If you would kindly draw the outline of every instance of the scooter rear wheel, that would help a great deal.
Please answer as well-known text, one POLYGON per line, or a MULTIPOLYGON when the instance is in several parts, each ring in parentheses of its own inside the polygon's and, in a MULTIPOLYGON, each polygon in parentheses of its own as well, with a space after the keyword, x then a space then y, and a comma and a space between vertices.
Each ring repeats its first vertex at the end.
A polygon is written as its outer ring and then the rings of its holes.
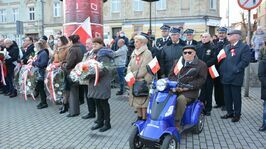
POLYGON ((166 135, 164 138, 163 143, 162 141, 161 149, 177 149, 179 144, 178 143, 175 137, 170 135, 166 135))
POLYGON ((138 137, 139 132, 136 126, 131 133, 129 139, 129 145, 131 149, 141 149, 143 146, 143 144, 140 140, 139 135, 138 137))
POLYGON ((204 127, 205 119, 205 117, 203 113, 202 112, 199 116, 197 125, 194 127, 193 132, 193 133, 198 134, 200 134, 202 131, 204 127))

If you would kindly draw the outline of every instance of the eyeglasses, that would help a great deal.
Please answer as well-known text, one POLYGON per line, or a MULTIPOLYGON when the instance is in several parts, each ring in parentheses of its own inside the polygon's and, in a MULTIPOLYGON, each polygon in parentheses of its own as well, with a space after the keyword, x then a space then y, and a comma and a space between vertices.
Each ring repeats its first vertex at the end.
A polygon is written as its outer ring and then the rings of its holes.
POLYGON ((192 51, 187 51, 189 52, 183 52, 184 55, 188 54, 189 55, 193 54, 192 53, 192 51))

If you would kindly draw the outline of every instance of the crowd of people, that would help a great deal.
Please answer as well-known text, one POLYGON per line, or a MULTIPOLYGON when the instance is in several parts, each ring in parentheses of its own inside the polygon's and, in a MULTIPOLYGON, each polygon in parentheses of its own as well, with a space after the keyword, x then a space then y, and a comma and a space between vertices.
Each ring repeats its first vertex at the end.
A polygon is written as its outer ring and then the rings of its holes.
MULTIPOLYGON (((6 38, 0 38, 1 62, 1 80, 0 93, 11 98, 16 97, 18 92, 15 86, 14 74, 17 66, 25 65, 37 68, 38 72, 37 83, 34 92, 34 98, 40 97, 41 101, 37 106, 38 109, 48 108, 47 98, 51 98, 47 92, 45 86, 45 82, 47 75, 47 66, 52 63, 54 67, 62 69, 65 75, 63 83, 61 84, 64 88, 62 103, 59 113, 69 112, 68 117, 78 116, 80 113, 80 104, 83 104, 85 97, 88 108, 88 114, 81 117, 84 119, 97 118, 94 125, 91 130, 99 129, 100 133, 109 130, 111 127, 109 98, 111 97, 111 83, 115 77, 113 72, 115 72, 119 82, 119 89, 116 96, 125 94, 125 78, 126 74, 132 73, 135 79, 139 81, 144 80, 149 84, 152 80, 152 75, 147 71, 146 66, 155 56, 158 60, 161 68, 157 74, 158 79, 166 77, 172 80, 177 80, 179 76, 185 73, 192 68, 196 68, 196 72, 193 76, 185 77, 179 81, 193 85, 193 89, 181 88, 177 88, 172 91, 179 94, 177 103, 176 116, 177 128, 185 110, 186 104, 198 98, 204 103, 204 114, 210 117, 212 109, 213 91, 216 104, 215 108, 220 108, 228 113, 220 117, 223 119, 231 119, 232 122, 238 122, 241 117, 241 87, 243 83, 245 67, 248 66, 251 58, 250 47, 242 41, 242 32, 238 30, 232 30, 228 31, 226 27, 219 27, 217 36, 211 36, 208 32, 201 34, 200 41, 193 40, 195 31, 192 29, 186 29, 182 35, 180 28, 163 25, 161 28, 161 37, 153 41, 149 35, 145 33, 133 33, 131 39, 128 39, 123 31, 118 32, 116 36, 110 45, 105 45, 102 39, 98 37, 87 40, 85 45, 80 43, 80 37, 77 35, 72 35, 68 37, 61 35, 47 37, 43 36, 38 40, 34 41, 33 37, 25 37, 22 48, 19 48, 16 42, 6 38), (89 75, 84 81, 76 82, 71 79, 71 71, 80 63, 90 60, 94 60, 109 66, 99 70, 99 75, 89 75), (213 75, 213 71, 217 72, 219 76, 213 75)), ((259 78, 262 83, 262 94, 261 99, 266 100, 265 94, 266 82, 266 43, 264 38, 261 44, 261 38, 262 32, 260 28, 255 35, 260 37, 254 37, 254 47, 257 52, 256 58, 259 62, 259 78), (255 44, 260 41, 259 47, 255 44)), ((146 115, 149 99, 149 95, 138 97, 132 94, 132 87, 129 87, 129 105, 132 106, 137 114, 137 120, 146 120, 146 115)), ((266 101, 264 101, 263 125, 259 130, 266 131, 266 101)))

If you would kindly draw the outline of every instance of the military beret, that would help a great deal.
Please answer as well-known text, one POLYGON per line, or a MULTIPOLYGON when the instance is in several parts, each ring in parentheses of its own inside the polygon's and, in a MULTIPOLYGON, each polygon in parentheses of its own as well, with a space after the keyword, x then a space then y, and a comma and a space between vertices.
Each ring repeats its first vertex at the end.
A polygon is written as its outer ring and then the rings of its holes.
POLYGON ((242 36, 242 32, 239 30, 231 30, 227 33, 228 35, 239 34, 241 36, 242 36))
POLYGON ((170 29, 170 33, 175 34, 180 34, 180 29, 175 27, 171 27, 170 29))
POLYGON ((221 27, 216 30, 219 32, 227 32, 227 28, 223 27, 221 27))
POLYGON ((142 32, 139 34, 145 37, 145 38, 149 40, 150 36, 146 33, 142 32))
POLYGON ((194 32, 194 30, 192 29, 186 29, 184 32, 184 34, 193 34, 194 32))
POLYGON ((45 35, 40 38, 46 41, 48 40, 47 35, 46 37, 45 35))
POLYGON ((191 49, 195 51, 196 51, 196 47, 192 45, 188 45, 184 46, 182 50, 184 51, 186 49, 191 49))
POLYGON ((164 25, 159 28, 163 31, 169 31, 169 30, 171 27, 167 25, 164 25))

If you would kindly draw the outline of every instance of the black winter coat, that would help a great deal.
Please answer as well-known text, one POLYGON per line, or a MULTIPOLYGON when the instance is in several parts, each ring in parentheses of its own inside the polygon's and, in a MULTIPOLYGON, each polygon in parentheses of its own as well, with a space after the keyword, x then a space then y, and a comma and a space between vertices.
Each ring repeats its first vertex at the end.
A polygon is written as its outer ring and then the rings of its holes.
POLYGON ((14 44, 12 45, 8 48, 6 48, 8 52, 8 54, 10 57, 10 58, 5 60, 7 66, 8 72, 9 70, 10 69, 14 69, 14 66, 16 66, 12 63, 18 60, 19 56, 19 49, 17 45, 15 44, 14 44))
POLYGON ((216 56, 214 44, 210 42, 206 43, 203 43, 200 45, 199 46, 197 49, 197 55, 199 59, 206 63, 207 67, 209 67, 215 64, 216 62, 216 56))
POLYGON ((22 60, 23 60, 23 64, 27 64, 27 62, 29 58, 33 53, 34 55, 34 44, 31 44, 31 45, 27 47, 26 51, 23 51, 23 55, 22 60))
POLYGON ((159 62, 161 66, 160 74, 167 76, 169 75, 171 69, 174 64, 175 61, 179 59, 182 55, 182 51, 184 44, 182 43, 175 44, 173 43, 169 45, 164 47, 161 52, 161 56, 160 57, 159 62))
POLYGON ((226 58, 220 62, 220 68, 221 83, 224 84, 228 84, 238 86, 242 86, 244 78, 244 73, 245 69, 249 64, 251 57, 250 53, 250 49, 248 45, 243 43, 242 41, 238 41, 238 42, 235 46, 227 45, 224 49, 226 54, 226 58), (233 52, 231 51, 234 51, 234 54, 232 54, 233 52))
POLYGON ((266 100, 266 60, 263 60, 259 62, 258 75, 259 79, 261 83, 261 99, 266 100))

